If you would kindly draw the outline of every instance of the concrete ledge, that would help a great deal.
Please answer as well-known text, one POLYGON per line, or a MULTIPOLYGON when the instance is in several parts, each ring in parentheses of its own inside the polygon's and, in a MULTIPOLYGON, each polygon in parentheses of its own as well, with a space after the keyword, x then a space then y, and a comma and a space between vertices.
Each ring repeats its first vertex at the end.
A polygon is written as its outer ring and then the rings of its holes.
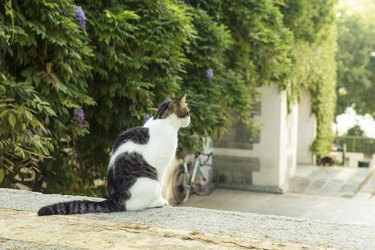
POLYGON ((247 184, 243 183, 244 184, 223 183, 218 182, 217 187, 219 188, 236 190, 240 190, 256 192, 263 192, 268 193, 281 194, 285 193, 286 190, 288 185, 284 185, 283 187, 269 186, 259 186, 247 184))
POLYGON ((39 217, 35 214, 39 207, 52 203, 90 197, 85 197, 54 195, 46 195, 31 192, 6 189, 0 189, 0 249, 102 249, 122 249, 126 248, 155 249, 237 249, 241 248, 282 249, 324 249, 328 248, 347 249, 372 249, 375 244, 375 237, 372 226, 360 225, 337 224, 320 221, 244 213, 180 207, 167 207, 136 212, 129 212, 105 214, 93 214, 70 216, 55 216, 39 217))

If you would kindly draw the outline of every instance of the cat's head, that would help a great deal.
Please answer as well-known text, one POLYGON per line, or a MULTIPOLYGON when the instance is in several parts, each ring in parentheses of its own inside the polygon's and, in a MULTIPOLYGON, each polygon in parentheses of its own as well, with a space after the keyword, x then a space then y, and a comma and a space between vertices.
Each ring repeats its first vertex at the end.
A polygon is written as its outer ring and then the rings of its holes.
POLYGON ((165 101, 160 105, 156 114, 154 117, 155 121, 157 119, 167 119, 171 120, 174 124, 180 127, 187 127, 190 123, 190 111, 187 105, 186 100, 186 93, 185 95, 181 97, 174 101, 169 99, 165 101))

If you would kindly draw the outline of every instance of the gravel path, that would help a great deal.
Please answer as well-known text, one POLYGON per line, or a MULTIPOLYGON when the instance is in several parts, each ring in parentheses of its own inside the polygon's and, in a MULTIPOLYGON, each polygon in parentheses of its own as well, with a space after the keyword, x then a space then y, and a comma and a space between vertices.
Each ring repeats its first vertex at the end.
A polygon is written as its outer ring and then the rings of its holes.
MULTIPOLYGON (((100 234, 94 234, 96 238, 100 235, 106 240, 106 235, 128 233, 135 234, 135 236, 123 235, 137 242, 137 236, 141 239, 148 238, 145 248, 152 247, 154 236, 157 242, 166 240, 164 247, 169 246, 169 242, 182 246, 187 249, 197 249, 214 245, 215 248, 227 248, 230 244, 231 248, 253 247, 268 249, 325 249, 329 248, 344 249, 374 249, 375 243, 375 227, 368 225, 355 225, 331 223, 303 219, 214 210, 184 207, 167 207, 136 212, 129 212, 105 214, 93 214, 74 216, 60 216, 40 217, 36 216, 36 211, 42 206, 56 202, 83 198, 78 196, 47 195, 25 191, 5 189, 0 189, 0 229, 0 243, 6 239, 8 245, 12 240, 16 243, 23 240, 12 235, 21 235, 22 229, 37 240, 29 244, 58 244, 53 241, 37 241, 38 230, 42 230, 43 225, 56 225, 56 231, 65 230, 67 237, 73 235, 66 228, 78 232, 77 235, 86 233, 85 228, 89 227, 91 233, 100 232, 100 234)), ((57 246, 58 249, 85 248, 85 246, 65 243, 57 246)), ((123 241, 115 242, 110 245, 97 245, 116 248, 117 244, 123 241)), ((89 233, 85 238, 93 236, 89 233)))

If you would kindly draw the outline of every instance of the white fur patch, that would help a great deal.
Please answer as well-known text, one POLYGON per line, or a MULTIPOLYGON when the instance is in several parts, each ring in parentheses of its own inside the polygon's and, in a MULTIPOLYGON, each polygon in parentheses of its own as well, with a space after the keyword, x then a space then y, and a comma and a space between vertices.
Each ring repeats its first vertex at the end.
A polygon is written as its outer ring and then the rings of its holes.
POLYGON ((158 181, 143 177, 139 177, 136 182, 130 189, 131 196, 129 200, 125 202, 126 210, 140 210, 151 207, 156 207, 166 205, 162 203, 155 203, 156 201, 160 201, 165 200, 161 196, 161 186, 158 181))

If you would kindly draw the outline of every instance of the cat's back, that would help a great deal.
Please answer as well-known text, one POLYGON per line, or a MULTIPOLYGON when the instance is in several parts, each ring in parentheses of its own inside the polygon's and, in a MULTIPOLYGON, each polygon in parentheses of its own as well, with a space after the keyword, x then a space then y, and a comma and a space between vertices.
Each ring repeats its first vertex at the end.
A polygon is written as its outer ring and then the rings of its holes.
POLYGON ((144 128, 147 128, 149 132, 150 137, 153 137, 150 139, 156 139, 160 137, 167 139, 168 138, 173 139, 177 139, 177 130, 172 126, 168 120, 164 119, 159 119, 153 120, 155 119, 150 119, 144 126, 144 128))
POLYGON ((169 165, 176 152, 178 141, 177 135, 177 131, 167 120, 163 119, 157 119, 145 125, 149 130, 150 137, 149 142, 145 150, 144 156, 147 162, 156 167, 160 171, 169 165))
POLYGON ((150 136, 148 145, 148 150, 149 154, 155 153, 160 155, 171 154, 175 153, 177 145, 177 132, 169 122, 164 119, 157 119, 149 122, 145 124, 145 128, 148 128, 149 134, 150 136))
POLYGON ((112 152, 114 152, 122 145, 128 142, 132 142, 136 144, 142 145, 146 145, 149 142, 150 136, 149 128, 145 127, 135 127, 122 132, 123 133, 119 134, 113 146, 112 152))
POLYGON ((122 132, 123 133, 119 134, 113 145, 112 150, 112 154, 110 160, 109 167, 112 167, 117 159, 122 155, 126 153, 136 152, 141 154, 145 151, 144 149, 149 142, 150 136, 149 128, 143 127, 135 127, 122 132))
POLYGON ((125 153, 135 152, 143 156, 143 157, 150 165, 159 165, 159 160, 167 161, 173 156, 177 147, 177 132, 168 123, 163 120, 158 119, 146 123, 144 127, 137 127, 129 129, 121 133, 117 138, 114 144, 113 143, 112 154, 109 166, 110 168, 115 163, 116 159, 125 153))

